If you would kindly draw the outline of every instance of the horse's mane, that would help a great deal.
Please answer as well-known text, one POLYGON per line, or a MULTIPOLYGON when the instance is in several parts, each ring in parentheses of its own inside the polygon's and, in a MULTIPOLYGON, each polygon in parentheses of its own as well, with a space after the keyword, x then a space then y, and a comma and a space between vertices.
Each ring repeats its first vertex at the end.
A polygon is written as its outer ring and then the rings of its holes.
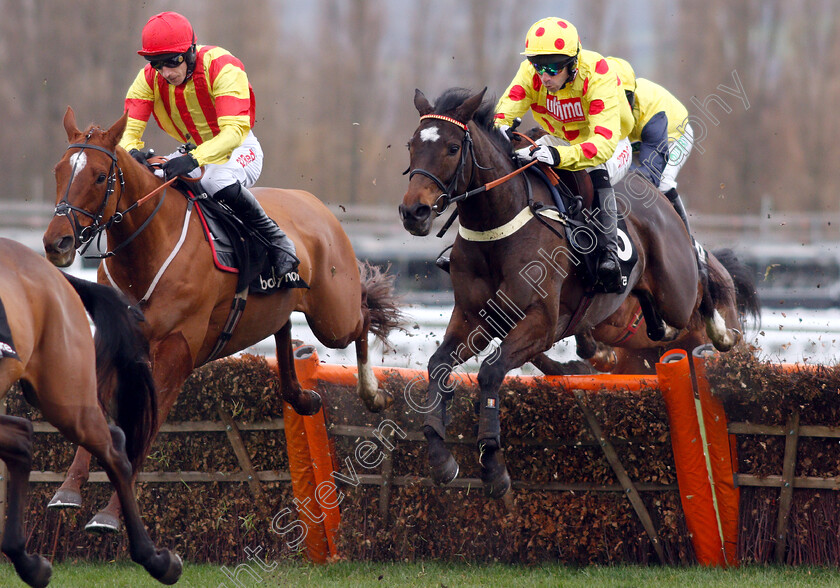
MULTIPOLYGON (((496 98, 492 96, 484 98, 481 104, 475 113, 473 119, 479 127, 486 131, 492 142, 504 152, 509 152, 511 146, 500 133, 494 131, 495 110, 496 98)), ((451 113, 475 92, 465 88, 455 87, 445 90, 434 103, 434 113, 439 114, 451 113)))

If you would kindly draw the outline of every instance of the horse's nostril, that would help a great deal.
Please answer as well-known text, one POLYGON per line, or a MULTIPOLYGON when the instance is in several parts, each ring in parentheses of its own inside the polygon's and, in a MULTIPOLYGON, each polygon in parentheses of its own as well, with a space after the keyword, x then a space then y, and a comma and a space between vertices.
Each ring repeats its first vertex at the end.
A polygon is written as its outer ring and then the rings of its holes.
POLYGON ((64 252, 68 251, 73 247, 74 241, 73 236, 65 236, 57 242, 57 248, 56 248, 58 252, 64 252))
POLYGON ((431 213, 431 208, 429 205, 421 204, 416 207, 414 211, 414 215, 418 220, 422 220, 424 221, 430 217, 431 213))

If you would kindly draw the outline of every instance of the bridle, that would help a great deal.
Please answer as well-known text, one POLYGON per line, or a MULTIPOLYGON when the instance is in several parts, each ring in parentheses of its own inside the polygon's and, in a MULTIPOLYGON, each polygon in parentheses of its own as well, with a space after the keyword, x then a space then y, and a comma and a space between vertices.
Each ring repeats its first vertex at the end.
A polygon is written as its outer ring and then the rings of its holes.
MULTIPOLYGON (((455 203, 493 188, 505 182, 536 164, 538 160, 533 160, 502 177, 487 183, 479 187, 453 196, 449 196, 455 189, 460 175, 464 177, 464 170, 468 157, 472 159, 473 165, 470 179, 467 186, 472 184, 476 168, 487 171, 493 168, 479 165, 476 159, 473 141, 467 125, 451 117, 435 114, 428 114, 420 117, 421 121, 431 118, 447 121, 461 128, 465 133, 461 148, 461 159, 451 181, 447 187, 436 175, 421 168, 410 170, 409 181, 416 173, 430 178, 443 191, 431 207, 438 215, 442 214, 451 203, 455 203), (437 204, 442 201, 442 205, 437 204)), ((454 219, 454 215, 447 223, 445 229, 449 226, 454 219)))
MULTIPOLYGON (((69 203, 69 194, 72 183, 75 178, 78 159, 74 162, 71 176, 64 194, 55 207, 54 216, 66 216, 72 225, 74 239, 80 248, 79 255, 84 255, 96 236, 98 245, 102 235, 114 225, 122 222, 128 213, 139 206, 149 198, 165 188, 173 182, 175 178, 165 183, 157 189, 137 201, 122 211, 117 210, 109 219, 103 223, 104 213, 111 197, 116 192, 116 181, 119 177, 120 187, 120 199, 125 192, 125 182, 123 172, 119 165, 116 153, 100 146, 87 143, 92 135, 92 131, 85 136, 85 143, 71 143, 66 150, 77 148, 81 151, 92 149, 106 154, 111 160, 104 198, 96 214, 69 203), (91 225, 82 226, 79 220, 78 213, 92 219, 91 225)), ((86 258, 99 259, 111 257, 128 244, 143 231, 162 206, 165 196, 165 191, 164 196, 150 215, 135 232, 111 251, 100 254, 85 255, 86 258)), ((115 206, 120 206, 118 200, 115 206)))
POLYGON ((437 114, 428 114, 420 117, 421 122, 427 119, 439 119, 452 123, 464 131, 464 136, 461 146, 461 155, 458 167, 455 171, 451 180, 447 186, 437 175, 421 168, 416 168, 409 171, 409 180, 415 175, 420 174, 430 179, 441 189, 442 193, 431 207, 434 212, 441 214, 448 208, 449 204, 462 200, 472 195, 470 191, 459 195, 452 195, 456 188, 460 177, 465 178, 465 169, 468 159, 472 160, 473 165, 470 178, 466 185, 471 185, 476 169, 488 170, 493 168, 480 166, 476 159, 472 137, 467 125, 451 117, 437 114))

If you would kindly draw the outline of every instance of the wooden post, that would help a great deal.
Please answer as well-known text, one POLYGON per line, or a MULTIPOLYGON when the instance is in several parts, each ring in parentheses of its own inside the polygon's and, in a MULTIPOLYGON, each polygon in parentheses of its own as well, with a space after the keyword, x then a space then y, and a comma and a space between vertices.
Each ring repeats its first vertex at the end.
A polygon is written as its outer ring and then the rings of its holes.
POLYGON ((800 416, 798 411, 794 411, 789 417, 786 427, 786 438, 781 490, 780 495, 778 517, 777 521, 775 555, 777 564, 783 563, 786 550, 786 536, 793 491, 797 449, 799 433, 799 424, 800 416))
POLYGON ((380 495, 379 510, 383 526, 387 526, 389 522, 390 504, 390 499, 394 480, 393 463, 393 451, 389 448, 393 445, 394 433, 391 429, 387 434, 384 453, 385 457, 383 461, 381 469, 382 483, 380 487, 380 495))
POLYGON ((586 420, 596 439, 602 448, 609 463, 615 473, 652 543, 655 551, 661 563, 666 563, 664 551, 657 534, 652 520, 644 504, 638 491, 630 479, 613 446, 605 436, 594 414, 584 403, 583 391, 575 390, 575 397, 578 405, 582 411, 586 420))
POLYGON ((225 426, 225 431, 234 451, 242 471, 246 474, 250 490, 254 498, 262 502, 264 497, 260 482, 249 456, 240 432, 233 419, 221 406, 217 406, 217 411, 225 426))

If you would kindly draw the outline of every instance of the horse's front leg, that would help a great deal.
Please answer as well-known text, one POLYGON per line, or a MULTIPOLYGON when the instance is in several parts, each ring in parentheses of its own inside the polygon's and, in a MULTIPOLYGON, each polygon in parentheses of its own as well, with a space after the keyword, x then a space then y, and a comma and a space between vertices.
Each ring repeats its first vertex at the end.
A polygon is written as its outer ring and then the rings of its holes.
MULTIPOLYGON (((188 344, 181 331, 171 334, 154 346, 151 354, 153 375, 157 389, 158 401, 158 417, 157 428, 153 433, 153 444, 160 427, 165 421, 177 398, 183 384, 193 369, 193 357, 188 344)), ((96 533, 119 532, 121 511, 120 498, 113 492, 107 505, 92 517, 85 527, 86 531, 96 533)), ((131 484, 135 483, 139 470, 132 472, 131 484)))
POLYGON ((82 505, 81 488, 87 481, 89 477, 89 470, 91 455, 85 448, 79 447, 76 452, 72 463, 61 486, 55 493, 48 505, 49 508, 57 509, 72 508, 80 508, 82 505))
POLYGON ((423 406, 417 409, 424 412, 423 431, 428 443, 428 454, 432 478, 437 485, 446 485, 456 478, 459 471, 458 464, 444 444, 446 427, 452 419, 447 414, 447 407, 453 396, 456 382, 450 379, 454 367, 464 362, 475 354, 465 343, 469 334, 469 330, 463 311, 456 305, 451 318, 443 342, 430 359, 428 368, 429 380, 426 398, 423 406))
POLYGON ((520 367, 531 358, 549 348, 553 341, 553 322, 542 312, 534 310, 526 313, 525 317, 511 329, 500 345, 481 365, 478 375, 478 381, 480 393, 478 434, 477 438, 481 476, 486 494, 493 498, 501 498, 507 493, 512 484, 501 454, 501 436, 499 412, 500 406, 499 390, 506 374, 511 370, 520 367))

